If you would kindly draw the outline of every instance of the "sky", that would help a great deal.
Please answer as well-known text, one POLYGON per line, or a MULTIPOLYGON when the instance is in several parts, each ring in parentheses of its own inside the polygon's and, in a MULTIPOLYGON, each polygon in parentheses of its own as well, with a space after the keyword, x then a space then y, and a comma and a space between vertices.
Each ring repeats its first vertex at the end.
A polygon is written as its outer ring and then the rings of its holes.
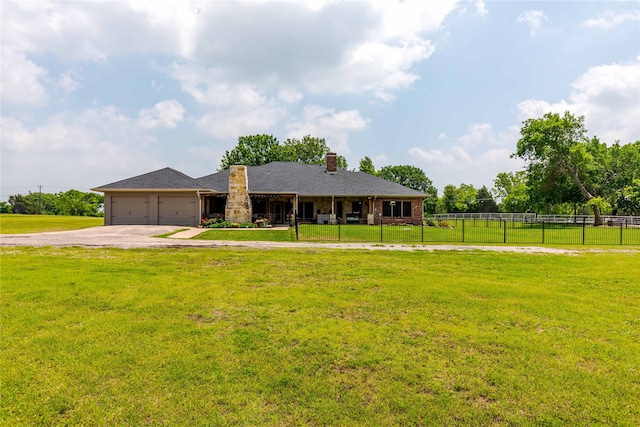
POLYGON ((588 134, 610 144, 640 141, 640 1, 340 1, 323 0, 259 1, 18 1, 1 1, 0 193, 2 201, 12 194, 42 191, 52 193, 72 189, 84 190, 169 166, 195 178, 215 172, 225 151, 234 148, 240 135, 271 134, 281 141, 306 135, 324 138, 330 148, 347 159, 349 169, 358 170, 360 159, 369 156, 377 169, 389 165, 411 165, 421 168, 440 191, 447 185, 464 183, 491 188, 497 173, 521 170, 524 162, 513 157, 523 120, 565 110, 584 117, 588 134))

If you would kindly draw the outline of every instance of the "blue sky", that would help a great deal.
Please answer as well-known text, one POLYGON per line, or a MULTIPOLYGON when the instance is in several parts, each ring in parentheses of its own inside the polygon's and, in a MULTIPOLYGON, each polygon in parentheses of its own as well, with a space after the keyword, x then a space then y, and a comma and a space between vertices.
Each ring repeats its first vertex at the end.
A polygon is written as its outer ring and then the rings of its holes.
POLYGON ((330 148, 347 158, 350 169, 357 169, 361 158, 369 156, 377 167, 408 164, 422 168, 440 191, 445 185, 467 183, 490 188, 498 172, 520 170, 524 164, 509 156, 515 149, 522 120, 553 111, 585 115, 588 132, 608 143, 640 140, 640 2, 636 1, 372 1, 149 1, 86 2, 2 1, 1 197, 33 191, 57 192, 72 188, 83 190, 168 166, 197 178, 215 171, 225 150, 233 149, 240 135, 267 133, 283 140, 308 134, 325 138, 330 148))

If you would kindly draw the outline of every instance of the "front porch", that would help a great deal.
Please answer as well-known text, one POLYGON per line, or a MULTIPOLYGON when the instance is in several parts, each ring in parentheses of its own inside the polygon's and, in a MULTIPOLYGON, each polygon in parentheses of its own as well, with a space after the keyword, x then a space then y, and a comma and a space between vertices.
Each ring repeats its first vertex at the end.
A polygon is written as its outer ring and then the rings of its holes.
MULTIPOLYGON (((268 220, 271 225, 288 225, 290 216, 293 214, 293 205, 294 195, 250 195, 251 208, 251 221, 254 223, 259 220, 268 220)), ((211 218, 217 216, 225 217, 225 208, 227 199, 227 195, 217 195, 213 196, 207 195, 203 196, 202 207, 202 218, 211 218)))

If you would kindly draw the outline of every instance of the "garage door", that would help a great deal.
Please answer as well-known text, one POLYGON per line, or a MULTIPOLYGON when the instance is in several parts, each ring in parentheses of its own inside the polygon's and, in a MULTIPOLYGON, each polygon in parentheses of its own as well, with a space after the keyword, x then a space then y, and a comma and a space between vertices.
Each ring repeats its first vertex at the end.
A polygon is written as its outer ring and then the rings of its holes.
POLYGON ((116 225, 144 225, 149 224, 149 202, 147 196, 111 196, 111 224, 116 225))
POLYGON ((160 196, 158 199, 158 225, 197 225, 198 222, 196 218, 196 203, 193 196, 160 196))

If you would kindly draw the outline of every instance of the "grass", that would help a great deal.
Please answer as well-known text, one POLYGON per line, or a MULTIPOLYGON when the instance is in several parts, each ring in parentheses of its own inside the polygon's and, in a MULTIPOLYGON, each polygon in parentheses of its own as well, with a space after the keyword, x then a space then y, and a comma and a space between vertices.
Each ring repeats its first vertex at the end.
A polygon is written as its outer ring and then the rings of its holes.
POLYGON ((104 225, 104 218, 98 217, 70 216, 40 215, 0 214, 0 234, 19 234, 74 230, 104 225))
POLYGON ((415 253, 326 250, 277 250, 187 249, 135 250, 61 248, 0 248, 2 263, 1 417, 3 425, 338 425, 342 426, 415 425, 612 425, 640 425, 640 264, 635 253, 586 253, 575 256, 456 252, 415 253))
POLYGON ((300 224, 299 229, 299 240, 305 241, 399 242, 432 243, 446 242, 459 243, 496 243, 519 244, 588 245, 624 245, 640 245, 640 227, 621 228, 617 227, 596 227, 588 226, 584 228, 584 236, 582 226, 561 225, 537 224, 507 223, 501 222, 468 221, 463 224, 461 220, 451 228, 423 227, 409 225, 403 226, 338 225, 322 225, 300 224))
POLYGON ((281 228, 237 229, 233 228, 231 229, 212 229, 204 232, 194 237, 193 239, 202 240, 221 240, 244 241, 269 241, 284 242, 295 241, 295 232, 293 228, 281 228))

